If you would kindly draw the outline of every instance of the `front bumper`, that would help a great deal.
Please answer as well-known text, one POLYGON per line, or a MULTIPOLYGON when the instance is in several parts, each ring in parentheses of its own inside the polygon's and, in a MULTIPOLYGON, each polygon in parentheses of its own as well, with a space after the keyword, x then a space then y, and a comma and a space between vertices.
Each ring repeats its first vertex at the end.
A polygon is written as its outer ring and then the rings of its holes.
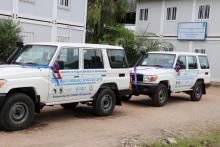
POLYGON ((6 98, 6 94, 0 94, 0 108, 1 108, 6 98))
POLYGON ((133 83, 132 84, 132 95, 138 95, 136 96, 144 94, 142 95, 150 95, 155 93, 157 88, 159 84, 151 83, 153 84, 138 83, 137 84, 133 83))

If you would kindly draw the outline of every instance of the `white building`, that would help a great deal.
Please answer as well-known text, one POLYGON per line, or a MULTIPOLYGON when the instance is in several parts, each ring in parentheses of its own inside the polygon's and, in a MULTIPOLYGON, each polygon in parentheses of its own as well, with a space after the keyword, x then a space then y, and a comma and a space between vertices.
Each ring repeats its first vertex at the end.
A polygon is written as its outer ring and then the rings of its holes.
POLYGON ((81 42, 79 43, 85 42, 86 25, 87 7, 87 0, 0 0, 0 18, 12 18, 14 21, 19 22, 22 29, 22 35, 24 42, 58 41, 59 42, 81 42))
POLYGON ((175 50, 180 51, 186 51, 206 53, 208 55, 212 72, 212 80, 215 81, 220 82, 220 63, 220 49, 220 21, 219 16, 220 0, 137 0, 136 25, 136 33, 140 34, 145 31, 155 33, 157 39, 162 39, 173 44, 175 46, 175 50), (204 23, 193 23, 195 22, 206 22, 204 23))

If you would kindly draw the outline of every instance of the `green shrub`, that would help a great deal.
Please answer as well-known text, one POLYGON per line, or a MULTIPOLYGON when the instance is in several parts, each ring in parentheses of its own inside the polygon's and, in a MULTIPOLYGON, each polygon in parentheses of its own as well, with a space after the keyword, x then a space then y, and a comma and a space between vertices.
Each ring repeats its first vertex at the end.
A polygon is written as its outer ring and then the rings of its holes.
POLYGON ((0 60, 3 60, 7 58, 16 48, 16 43, 20 41, 21 39, 19 35, 19 34, 21 30, 18 24, 13 21, 14 20, 8 19, 0 19, 0 60))

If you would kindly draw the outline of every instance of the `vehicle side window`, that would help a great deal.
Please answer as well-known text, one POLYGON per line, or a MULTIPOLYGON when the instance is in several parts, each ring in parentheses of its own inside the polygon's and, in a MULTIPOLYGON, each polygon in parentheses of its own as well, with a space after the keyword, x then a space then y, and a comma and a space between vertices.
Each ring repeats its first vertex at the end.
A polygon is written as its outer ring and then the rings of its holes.
POLYGON ((84 69, 103 69, 104 67, 104 65, 102 55, 102 50, 100 49, 84 49, 84 69))
POLYGON ((188 61, 188 68, 191 69, 198 69, 197 59, 196 56, 189 56, 187 57, 188 61))
POLYGON ((60 69, 79 69, 79 49, 71 48, 65 48, 61 49, 61 50, 57 58, 56 62, 60 65, 60 69))
POLYGON ((209 69, 210 68, 209 65, 208 58, 205 56, 199 56, 199 58, 201 69, 209 69))
POLYGON ((111 68, 128 68, 128 65, 127 60, 125 54, 126 53, 122 50, 120 50, 108 49, 107 51, 110 64, 111 68))
POLYGON ((179 56, 177 60, 177 65, 179 65, 181 69, 186 69, 186 56, 179 56))

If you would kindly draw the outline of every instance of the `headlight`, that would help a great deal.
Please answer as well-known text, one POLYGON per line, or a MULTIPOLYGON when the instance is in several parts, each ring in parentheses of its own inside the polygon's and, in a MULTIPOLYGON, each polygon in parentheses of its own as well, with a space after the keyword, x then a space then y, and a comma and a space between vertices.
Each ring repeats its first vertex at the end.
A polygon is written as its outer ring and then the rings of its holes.
POLYGON ((158 78, 158 76, 156 75, 144 75, 144 77, 143 81, 146 82, 153 82, 157 80, 158 78))
POLYGON ((6 81, 7 80, 0 80, 0 88, 1 88, 5 85, 6 81))

